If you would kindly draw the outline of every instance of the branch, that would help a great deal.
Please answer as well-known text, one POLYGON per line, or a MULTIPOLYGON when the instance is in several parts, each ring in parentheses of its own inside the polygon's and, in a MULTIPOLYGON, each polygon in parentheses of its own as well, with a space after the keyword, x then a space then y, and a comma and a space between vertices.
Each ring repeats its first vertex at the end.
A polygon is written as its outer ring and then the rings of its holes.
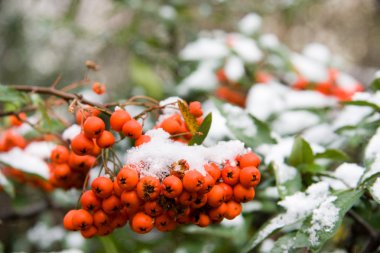
POLYGON ((75 99, 84 104, 92 106, 100 110, 109 115, 112 113, 109 109, 98 103, 92 102, 84 98, 83 97, 82 95, 70 93, 64 91, 58 90, 53 87, 28 86, 26 85, 10 85, 9 87, 21 92, 32 92, 41 94, 52 95, 63 99, 67 101, 68 102, 71 100, 75 100, 75 99))

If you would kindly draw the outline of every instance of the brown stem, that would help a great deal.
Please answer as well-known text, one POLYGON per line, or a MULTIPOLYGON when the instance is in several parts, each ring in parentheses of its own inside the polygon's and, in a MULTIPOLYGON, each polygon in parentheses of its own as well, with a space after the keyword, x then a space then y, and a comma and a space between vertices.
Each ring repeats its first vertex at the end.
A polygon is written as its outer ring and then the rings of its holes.
POLYGON ((83 97, 82 95, 69 93, 50 87, 31 86, 21 85, 12 85, 8 86, 10 87, 21 92, 33 92, 41 94, 51 95, 62 98, 68 102, 71 100, 77 99, 79 101, 84 104, 92 106, 100 110, 109 115, 112 113, 109 109, 98 103, 92 102, 84 98, 83 97))

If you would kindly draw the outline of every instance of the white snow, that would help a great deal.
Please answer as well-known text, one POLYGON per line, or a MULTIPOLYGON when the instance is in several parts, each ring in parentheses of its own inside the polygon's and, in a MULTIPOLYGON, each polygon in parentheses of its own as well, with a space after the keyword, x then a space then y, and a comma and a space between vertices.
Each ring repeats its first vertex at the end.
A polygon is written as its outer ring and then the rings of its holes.
POLYGON ((39 222, 33 227, 27 231, 27 237, 29 241, 33 243, 38 244, 38 246, 44 249, 48 248, 49 247, 54 243, 61 240, 64 237, 65 233, 64 229, 60 226, 48 227, 45 223, 39 222))
POLYGON ((255 41, 247 37, 243 36, 239 34, 231 34, 232 44, 232 48, 245 62, 249 63, 253 63, 257 62, 262 59, 263 55, 261 51, 258 47, 255 41))
POLYGON ((62 138, 66 141, 70 141, 81 132, 81 127, 79 125, 75 124, 73 124, 73 125, 67 128, 62 134, 62 138))
POLYGON ((374 75, 374 79, 376 79, 380 78, 380 70, 379 70, 377 71, 376 71, 374 75))
POLYGON ((338 167, 332 174, 335 178, 328 178, 330 177, 323 178, 323 181, 327 182, 333 190, 343 190, 351 188, 355 188, 358 185, 359 181, 363 174, 365 170, 364 168, 354 163, 344 163, 338 167))
POLYGON ((13 168, 18 169, 24 172, 38 175, 48 180, 50 174, 48 165, 40 158, 26 152, 20 148, 16 147, 7 152, 0 153, 0 161, 8 165, 13 168))
POLYGON ((345 73, 339 72, 339 73, 337 76, 337 81, 336 79, 337 84, 345 90, 350 92, 354 92, 357 87, 359 83, 356 79, 349 75, 345 73))
POLYGON ((243 61, 238 57, 237 56, 233 56, 228 58, 224 67, 224 70, 225 74, 229 80, 233 81, 237 81, 242 78, 245 72, 244 67, 243 61))
POLYGON ((376 135, 373 135, 369 141, 367 146, 365 150, 365 157, 366 159, 371 160, 375 158, 378 153, 379 155, 380 151, 380 128, 378 128, 375 134, 376 135))
POLYGON ((228 103, 227 103, 223 105, 223 110, 227 116, 226 117, 226 122, 231 126, 236 129, 240 131, 245 135, 248 136, 254 136, 257 134, 257 130, 255 125, 252 120, 245 111, 240 108, 240 107, 232 105, 228 103))
POLYGON ((369 190, 373 198, 379 203, 380 203, 380 177, 378 177, 374 183, 370 188, 369 190))
POLYGON ((186 45, 184 49, 180 53, 180 57, 184 60, 192 60, 196 61, 201 60, 220 59, 228 55, 229 49, 224 45, 223 41, 210 38, 201 37, 197 40, 193 42, 186 45))
POLYGON ((250 13, 248 14, 242 18, 238 24, 238 28, 240 32, 245 33, 243 34, 251 35, 255 33, 261 28, 262 22, 262 18, 258 15, 255 13, 250 13))
POLYGON ((260 45, 264 48, 273 49, 279 46, 280 44, 280 43, 277 36, 275 34, 267 33, 269 34, 265 34, 260 37, 259 40, 260 45))
POLYGON ((136 165, 140 171, 141 175, 146 176, 148 175, 162 178, 167 175, 170 166, 183 159, 187 161, 191 170, 195 169, 204 174, 203 164, 204 165, 210 162, 214 162, 217 164, 222 164, 228 161, 235 165, 235 159, 237 155, 247 153, 243 143, 239 141, 220 142, 213 146, 208 147, 200 146, 189 146, 185 144, 173 141, 169 139, 169 134, 161 129, 155 129, 145 133, 151 137, 151 141, 139 147, 133 148, 127 151, 126 159, 126 163, 136 165))
POLYGON ((241 214, 237 216, 233 219, 232 220, 224 219, 223 220, 221 223, 222 226, 233 228, 236 227, 241 227, 244 223, 245 221, 242 215, 243 214, 241 214))
POLYGON ((174 20, 177 16, 177 14, 176 9, 169 5, 164 5, 160 7, 158 12, 161 18, 168 20, 174 20))
POLYGON ((23 150, 27 153, 33 156, 37 157, 41 159, 47 159, 49 158, 52 151, 52 150, 58 145, 52 142, 47 142, 41 141, 39 142, 32 142, 23 150))
POLYGON ((260 253, 270 253, 273 247, 274 247, 275 241, 272 239, 267 239, 263 241, 259 250, 260 253))
POLYGON ((295 67, 300 73, 300 74, 308 80, 314 82, 322 82, 327 80, 328 76, 327 68, 317 61, 311 59, 299 54, 293 53, 291 56, 291 60, 295 67))
POLYGON ((309 111, 303 110, 297 111, 288 111, 281 113, 277 119, 273 122, 272 126, 273 130, 283 135, 292 134, 298 133, 305 129, 313 126, 319 123, 320 121, 319 117, 315 114, 309 111))
POLYGON ((313 210, 312 219, 311 223, 312 223, 311 227, 307 231, 309 234, 309 240, 313 246, 317 245, 319 242, 319 238, 318 234, 320 231, 331 232, 339 218, 339 208, 336 207, 333 202, 336 200, 336 196, 330 196, 317 208, 313 210))
POLYGON ((319 43, 315 43, 315 42, 307 45, 303 50, 303 54, 309 58, 310 58, 326 65, 331 61, 331 53, 329 49, 324 45, 319 43))

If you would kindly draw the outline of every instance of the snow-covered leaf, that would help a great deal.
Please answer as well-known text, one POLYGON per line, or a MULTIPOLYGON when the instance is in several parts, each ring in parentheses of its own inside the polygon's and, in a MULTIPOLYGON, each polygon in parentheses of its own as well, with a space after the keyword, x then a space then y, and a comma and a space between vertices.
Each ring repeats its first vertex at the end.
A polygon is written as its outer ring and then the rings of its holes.
POLYGON ((380 204, 380 177, 377 177, 373 184, 369 187, 369 191, 371 194, 374 200, 379 204, 380 204))
POLYGON ((25 173, 36 175, 41 177, 45 179, 49 179, 49 169, 47 163, 42 159, 26 152, 19 148, 14 148, 9 151, 0 154, 0 162, 6 165, 11 167, 22 171, 25 173))
POLYGON ((264 122, 255 117, 238 107, 221 101, 217 99, 213 99, 213 102, 222 115, 226 118, 226 124, 229 129, 234 135, 237 139, 245 143, 249 147, 253 148, 257 147, 262 144, 272 144, 277 143, 271 135, 271 131, 268 125, 264 122))
POLYGON ((362 195, 364 191, 360 190, 350 190, 342 192, 333 195, 320 204, 318 208, 314 209, 312 213, 304 222, 296 237, 296 248, 302 248, 307 247, 317 252, 324 244, 324 243, 334 235, 342 222, 345 215, 362 195))
POLYGON ((293 145, 291 153, 288 159, 288 163, 293 166, 297 167, 298 165, 305 164, 311 164, 314 160, 314 156, 313 151, 309 143, 301 137, 299 136, 297 137, 296 137, 293 145))
POLYGON ((273 247, 270 252, 273 253, 282 253, 286 252, 289 253, 296 252, 296 249, 294 248, 295 244, 296 232, 292 232, 292 233, 285 234, 285 235, 276 240, 273 247))
POLYGON ((6 178, 0 170, 0 188, 3 188, 4 191, 13 198, 15 195, 14 187, 12 183, 6 178))
POLYGON ((190 145, 195 145, 193 144, 201 145, 205 138, 206 138, 211 126, 212 120, 212 115, 210 112, 203 120, 202 124, 201 124, 197 130, 197 133, 190 139, 189 144, 190 145))
POLYGON ((301 190, 302 186, 302 182, 300 173, 297 169, 284 163, 278 163, 272 162, 270 166, 271 167, 273 168, 275 174, 276 184, 279 194, 281 198, 282 199, 297 192, 301 190))
POLYGON ((360 106, 369 107, 375 110, 375 111, 380 112, 380 108, 377 104, 362 100, 356 100, 354 101, 349 101, 343 102, 343 104, 348 105, 360 106))

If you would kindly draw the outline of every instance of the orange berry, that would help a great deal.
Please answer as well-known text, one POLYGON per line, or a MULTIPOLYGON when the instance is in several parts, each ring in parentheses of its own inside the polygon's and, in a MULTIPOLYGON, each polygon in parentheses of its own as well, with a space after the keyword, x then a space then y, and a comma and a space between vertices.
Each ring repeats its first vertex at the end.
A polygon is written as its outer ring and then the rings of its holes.
POLYGON ((142 128, 141 124, 137 121, 133 119, 131 119, 124 124, 122 128, 122 131, 124 135, 130 138, 136 139, 140 137, 142 134, 142 128))
POLYGON ((67 163, 69 158, 69 152, 67 148, 63 146, 59 145, 53 149, 51 153, 50 158, 51 159, 53 163, 58 163, 56 164, 63 163, 67 163))
POLYGON ((161 188, 160 182, 157 178, 150 176, 146 176, 141 179, 138 183, 136 189, 137 194, 140 199, 147 201, 154 200, 158 198, 161 188))
POLYGON ((26 120, 27 117, 25 113, 21 112, 23 113, 19 113, 16 117, 16 115, 13 115, 9 116, 10 124, 13 126, 18 126, 22 125, 24 120, 26 120))
POLYGON ((82 209, 89 211, 94 211, 98 210, 101 206, 101 201, 95 194, 92 190, 86 190, 88 191, 84 192, 80 199, 80 204, 81 202, 82 209))
POLYGON ((253 199, 255 195, 255 191, 253 187, 247 188, 246 188, 240 184, 236 184, 233 189, 235 201, 244 203, 249 201, 253 199))
POLYGON ((92 156, 87 155, 83 156, 77 155, 73 152, 69 154, 69 159, 68 163, 71 169, 75 171, 86 172, 95 165, 96 162, 96 158, 92 156))
POLYGON ((242 205, 239 203, 234 201, 230 201, 226 203, 227 207, 227 209, 224 215, 225 218, 231 220, 238 216, 241 213, 242 209, 242 205))
POLYGON ((194 218, 194 224, 198 225, 200 227, 207 227, 211 222, 210 218, 207 214, 201 213, 197 215, 194 218))
POLYGON ((241 184, 245 187, 247 188, 251 187, 255 187, 259 184, 261 177, 260 171, 255 167, 251 166, 252 167, 246 167, 241 170, 240 173, 239 179, 241 184))
POLYGON ((121 169, 117 176, 117 182, 119 186, 123 189, 127 191, 129 191, 135 188, 139 180, 139 175, 137 171, 133 168, 129 166, 127 166, 122 169, 122 171, 121 169))
POLYGON ((79 230, 85 230, 89 228, 93 223, 93 218, 91 214, 88 211, 81 209, 75 212, 72 218, 72 221, 74 229, 79 230))
POLYGON ((97 82, 95 82, 92 87, 92 89, 96 94, 101 95, 105 93, 106 91, 106 89, 105 84, 97 82))
POLYGON ((123 192, 120 198, 121 199, 121 203, 127 208, 129 214, 136 212, 137 212, 141 205, 141 201, 138 196, 136 192, 137 191, 125 191, 127 192, 123 192))
POLYGON ((63 224, 65 229, 68 230, 74 231, 75 229, 73 224, 72 219, 75 214, 77 210, 69 210, 71 211, 67 212, 65 216, 64 215, 63 224))
POLYGON ((215 183, 215 180, 208 172, 204 178, 204 182, 205 180, 203 187, 202 191, 201 189, 200 192, 201 193, 206 193, 210 192, 213 187, 214 187, 215 183))
POLYGON ((150 232, 153 228, 153 218, 148 215, 142 212, 137 212, 133 217, 131 221, 131 229, 137 233, 142 234, 144 234, 150 232))
POLYGON ((125 226, 128 221, 128 215, 124 213, 120 213, 116 214, 116 215, 111 222, 111 226, 115 228, 119 228, 125 226))
POLYGON ((230 166, 231 165, 226 165, 223 169, 221 175, 222 173, 223 182, 227 183, 225 184, 233 185, 237 184, 239 180, 239 175, 240 171, 238 167, 230 166))
POLYGON ((92 140, 87 138, 82 132, 75 137, 74 138, 71 143, 71 147, 74 153, 78 155, 86 155, 91 154, 94 148, 94 144, 92 140))
POLYGON ((194 200, 191 204, 191 207, 195 209, 198 209, 204 206, 205 204, 206 206, 207 200, 207 195, 205 194, 197 194, 196 198, 194 200))
POLYGON ((108 215, 101 209, 100 209, 95 212, 94 211, 93 218, 93 222, 95 226, 99 229, 102 227, 107 227, 110 223, 110 219, 108 215))
POLYGON ((168 198, 173 198, 177 197, 181 194, 183 189, 182 182, 178 177, 172 175, 165 178, 162 183, 163 189, 162 191, 163 195, 167 197, 168 198))
POLYGON ((81 234, 84 238, 88 238, 88 239, 93 237, 98 231, 98 230, 95 226, 91 226, 85 230, 83 230, 82 229, 81 234))
POLYGON ((202 116, 203 115, 202 106, 200 102, 198 101, 194 101, 189 104, 189 109, 190 113, 196 117, 197 118, 202 116))
POLYGON ((155 218, 155 222, 154 224, 157 229, 158 230, 162 232, 166 232, 174 230, 176 228, 176 224, 175 220, 171 218, 167 215, 165 214, 163 214, 155 218))
POLYGON ((109 214, 113 214, 117 212, 117 211, 121 209, 121 203, 120 199, 116 196, 115 195, 111 195, 111 196, 105 199, 103 199, 102 204, 102 209, 103 209, 105 213, 109 214))
POLYGON ((124 191, 125 190, 121 188, 118 183, 117 180, 114 180, 113 184, 114 192, 115 195, 120 197, 121 195, 124 191))
POLYGON ((206 172, 210 174, 215 180, 216 181, 220 178, 221 174, 221 170, 215 163, 212 163, 204 165, 204 170, 205 168, 206 172))
POLYGON ((223 203, 217 207, 210 210, 208 214, 212 221, 218 221, 224 218, 224 216, 227 211, 227 204, 225 203, 223 203))
POLYGON ((85 121, 83 127, 84 134, 85 134, 87 138, 91 139, 94 138, 98 138, 102 133, 105 129, 105 124, 103 120, 99 118, 94 116, 89 116, 85 121))
POLYGON ((96 142, 99 147, 105 149, 111 147, 115 142, 115 138, 112 133, 106 130, 97 138, 96 142))
POLYGON ((53 174, 55 178, 59 181, 63 182, 68 180, 71 172, 70 167, 66 164, 56 164, 54 167, 53 174))
POLYGON ((110 118, 110 124, 111 128, 118 132, 122 131, 123 126, 127 121, 131 120, 131 116, 130 115, 127 111, 122 110, 118 110, 114 112, 113 112, 110 118))
POLYGON ((81 110, 77 110, 76 113, 76 121, 78 125, 82 125, 87 118, 91 116, 96 116, 100 115, 101 111, 99 111, 99 110, 89 106, 81 110))
POLYGON ((197 197, 197 193, 193 192, 194 193, 190 193, 186 191, 183 191, 180 196, 179 195, 178 202, 182 205, 187 206, 191 205, 191 204, 197 197))
POLYGON ((184 175, 183 180, 183 187, 189 192, 195 192, 199 191, 203 188, 204 184, 204 178, 202 174, 199 171, 195 170, 190 170, 184 175))
POLYGON ((145 213, 152 217, 154 217, 158 216, 162 214, 164 210, 162 206, 161 206, 155 201, 149 201, 144 204, 144 209, 145 213))
POLYGON ((225 201, 228 201, 232 199, 233 195, 233 188, 229 185, 225 183, 221 182, 222 183, 217 184, 223 187, 224 191, 224 197, 225 201))
POLYGON ((176 121, 173 117, 169 117, 162 121, 161 125, 162 129, 170 134, 176 134, 180 132, 181 132, 181 126, 178 121, 176 121))
POLYGON ((243 155, 238 159, 239 163, 239 166, 242 168, 253 166, 257 168, 259 167, 260 163, 260 159, 257 155, 252 152, 249 152, 243 155))
POLYGON ((98 227, 97 235, 102 236, 106 236, 112 233, 113 232, 113 228, 112 228, 108 226, 101 226, 103 227, 98 227))
POLYGON ((146 135, 141 135, 140 137, 136 139, 135 144, 136 147, 142 145, 142 144, 150 142, 151 138, 150 136, 146 135))
POLYGON ((101 154, 101 148, 97 145, 96 140, 97 139, 93 139, 94 147, 91 153, 91 157, 92 156, 96 157, 101 154))
POLYGON ((111 196, 113 191, 113 183, 110 178, 104 177, 97 177, 93 182, 91 188, 92 186, 92 191, 94 192, 96 196, 102 199, 103 199, 107 198, 111 196))
POLYGON ((215 185, 207 195, 207 202, 209 206, 213 207, 217 207, 221 205, 224 201, 225 192, 223 187, 219 185, 215 185))

